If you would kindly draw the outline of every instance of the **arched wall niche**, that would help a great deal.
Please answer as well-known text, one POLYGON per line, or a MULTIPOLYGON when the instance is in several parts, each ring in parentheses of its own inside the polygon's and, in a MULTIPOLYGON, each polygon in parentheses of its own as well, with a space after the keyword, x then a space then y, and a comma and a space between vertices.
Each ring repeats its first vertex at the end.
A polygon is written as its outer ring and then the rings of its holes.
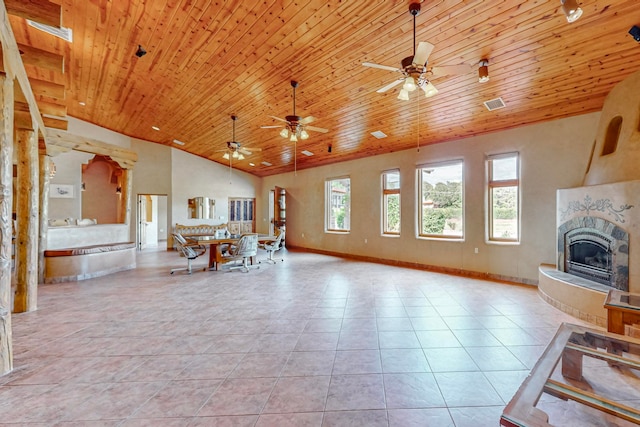
POLYGON ((95 219, 98 224, 105 224, 122 223, 120 214, 124 169, 115 161, 108 156, 100 155, 96 155, 82 166, 82 218, 95 219))

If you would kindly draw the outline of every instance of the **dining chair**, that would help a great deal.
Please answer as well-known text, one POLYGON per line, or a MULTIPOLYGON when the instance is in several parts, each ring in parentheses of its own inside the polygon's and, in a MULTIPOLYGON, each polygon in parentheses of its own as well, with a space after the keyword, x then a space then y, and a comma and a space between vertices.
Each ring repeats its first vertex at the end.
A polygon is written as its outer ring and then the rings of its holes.
MULTIPOLYGON (((268 252, 268 258, 260 261, 260 263, 264 261, 265 262, 275 264, 277 263, 277 260, 273 258, 274 253, 282 249, 284 245, 283 245, 285 233, 283 230, 277 237, 274 241, 266 241, 262 243, 259 243, 258 247, 268 252)), ((284 260, 283 258, 278 258, 282 263, 284 260)))
POLYGON ((188 274, 192 274, 192 261, 202 254, 206 251, 206 247, 198 245, 189 244, 185 238, 179 233, 172 233, 173 238, 176 245, 176 249, 180 252, 180 256, 187 258, 187 268, 180 268, 172 269, 170 273, 173 275, 175 271, 180 271, 184 270, 188 272, 188 274))
POLYGON ((226 262, 233 261, 243 261, 240 265, 230 267, 229 270, 239 270, 243 272, 248 272, 252 268, 259 268, 259 265, 250 265, 249 263, 252 257, 257 256, 258 242, 258 233, 248 233, 241 236, 238 242, 230 247, 228 253, 222 255, 226 262))

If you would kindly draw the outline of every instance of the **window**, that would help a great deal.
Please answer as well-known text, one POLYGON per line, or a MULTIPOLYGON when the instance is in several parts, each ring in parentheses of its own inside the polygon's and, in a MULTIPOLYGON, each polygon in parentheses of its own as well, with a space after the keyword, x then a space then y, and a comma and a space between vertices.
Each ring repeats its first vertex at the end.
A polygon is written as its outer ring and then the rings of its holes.
POLYGON ((382 173, 382 210, 383 234, 398 235, 400 234, 400 174, 398 170, 394 170, 392 171, 386 171, 382 173))
POLYGON ((518 153, 510 153, 501 155, 489 156, 487 164, 488 170, 488 201, 489 241, 519 242, 519 178, 518 153))
POLYGON ((326 180, 326 227, 327 231, 342 232, 346 232, 350 230, 350 178, 338 178, 326 180))
POLYGON ((418 187, 420 192, 419 215, 419 236, 425 237, 452 238, 458 239, 464 237, 463 198, 463 162, 461 160, 451 162, 427 165, 421 165, 418 170, 418 187))

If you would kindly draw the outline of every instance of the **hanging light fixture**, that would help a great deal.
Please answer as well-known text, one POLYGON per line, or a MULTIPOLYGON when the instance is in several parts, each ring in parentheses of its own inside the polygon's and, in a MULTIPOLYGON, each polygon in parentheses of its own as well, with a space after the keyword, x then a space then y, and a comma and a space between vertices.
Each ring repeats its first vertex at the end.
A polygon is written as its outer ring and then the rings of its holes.
POLYGON ((399 93, 397 99, 408 101, 409 99, 409 93, 406 89, 402 88, 399 93))
POLYGON ((223 159, 228 160, 229 160, 230 157, 228 152, 225 152, 223 156, 223 159))
POLYGON ((415 80, 412 76, 408 76, 405 80, 405 82, 402 88, 408 92, 412 92, 416 90, 417 86, 415 80))
POLYGON ((571 23, 579 19, 583 12, 579 6, 576 0, 561 0, 561 6, 564 13, 568 22, 571 23))
POLYGON ((488 59, 483 59, 479 62, 478 75, 478 79, 479 83, 485 83, 489 81, 488 63, 488 59))
POLYGON ((428 98, 438 93, 438 91, 432 83, 427 80, 421 87, 425 93, 425 97, 428 98))

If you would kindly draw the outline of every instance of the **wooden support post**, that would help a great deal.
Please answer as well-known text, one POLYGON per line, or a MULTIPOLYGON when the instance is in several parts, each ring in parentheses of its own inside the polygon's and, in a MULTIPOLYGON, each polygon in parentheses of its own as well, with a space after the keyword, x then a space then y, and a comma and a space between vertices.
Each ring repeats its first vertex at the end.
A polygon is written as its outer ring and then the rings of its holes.
POLYGON ((16 211, 18 224, 16 265, 17 279, 14 312, 25 312, 37 310, 38 258, 38 226, 39 222, 38 207, 39 199, 38 176, 38 151, 37 124, 34 124, 35 131, 17 130, 17 151, 18 155, 17 182, 17 207, 16 211))
POLYGON ((12 215, 13 155, 13 115, 14 93, 13 79, 5 75, 0 75, 0 104, 2 108, 0 119, 0 376, 10 372, 13 368, 11 309, 12 305, 11 278, 12 250, 12 215))
POLYGON ((51 172, 51 158, 42 150, 39 155, 39 177, 40 201, 39 217, 38 262, 38 283, 44 283, 44 272, 45 262, 44 255, 47 245, 48 219, 48 202, 51 172))
POLYGON ((124 169, 122 177, 122 185, 121 189, 120 200, 117 212, 118 217, 117 220, 118 223, 130 224, 131 212, 131 204, 132 182, 132 169, 124 169))

